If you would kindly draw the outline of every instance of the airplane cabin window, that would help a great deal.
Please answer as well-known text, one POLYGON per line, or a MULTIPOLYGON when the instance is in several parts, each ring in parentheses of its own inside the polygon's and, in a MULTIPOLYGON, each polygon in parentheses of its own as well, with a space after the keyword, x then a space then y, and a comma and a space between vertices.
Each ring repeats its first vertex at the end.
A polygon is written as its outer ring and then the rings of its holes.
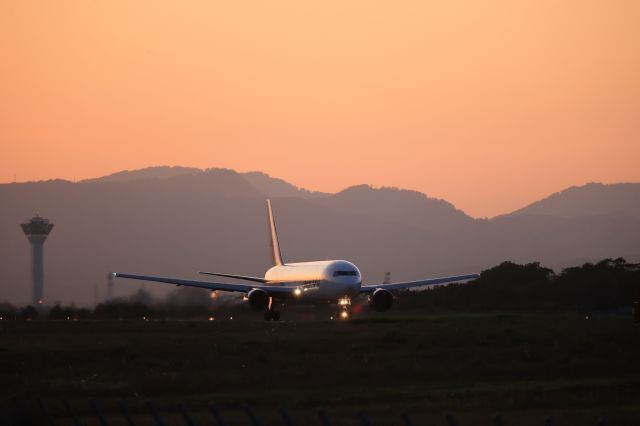
POLYGON ((356 271, 335 271, 333 275, 334 277, 339 276, 358 276, 358 272, 356 271))

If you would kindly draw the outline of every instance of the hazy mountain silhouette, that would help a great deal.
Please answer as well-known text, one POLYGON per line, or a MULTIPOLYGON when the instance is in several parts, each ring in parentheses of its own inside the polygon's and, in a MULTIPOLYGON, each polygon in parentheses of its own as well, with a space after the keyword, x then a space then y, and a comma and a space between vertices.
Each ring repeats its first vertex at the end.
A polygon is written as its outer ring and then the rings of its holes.
POLYGON ((461 227, 465 228, 473 223, 474 219, 457 209, 451 204, 441 199, 429 198, 425 194, 415 191, 388 187, 376 189, 366 185, 360 185, 351 187, 321 201, 323 205, 342 211, 361 215, 365 211, 367 216, 379 220, 400 223, 404 225, 414 226, 424 229, 449 229, 461 227))
POLYGON ((127 170, 118 172, 105 176, 93 179, 88 179, 80 181, 80 183, 111 182, 121 182, 135 180, 161 178, 165 178, 187 174, 196 174, 204 172, 201 169, 195 168, 176 166, 158 166, 156 167, 150 167, 131 171, 127 170))
MULTIPOLYGON (((187 167, 173 166, 157 166, 132 171, 126 170, 98 178, 82 180, 80 183, 115 182, 120 182, 149 179, 162 179, 187 174, 191 175, 205 173, 209 170, 216 170, 214 169, 203 169, 187 167)), ((252 172, 240 173, 246 180, 263 194, 268 197, 291 197, 312 198, 330 195, 321 192, 305 190, 287 182, 282 179, 271 177, 265 173, 256 171, 252 172)))
POLYGON ((527 206, 512 213, 512 215, 519 215, 524 214, 563 217, 595 216, 593 215, 624 216, 640 219, 640 183, 603 184, 599 183, 590 183, 583 186, 577 186, 566 189, 527 206))
POLYGON ((240 174, 252 184, 252 185, 266 196, 271 198, 280 197, 291 197, 310 198, 325 197, 331 194, 314 191, 310 191, 293 185, 281 179, 271 177, 263 172, 249 172, 240 174))
MULTIPOLYGON (((264 198, 269 195, 273 199, 285 261, 344 258, 354 261, 361 269, 367 284, 382 281, 385 271, 391 271, 394 280, 481 270, 507 260, 519 262, 541 261, 546 265, 556 266, 571 265, 581 261, 623 256, 635 262, 640 258, 640 222, 627 200, 614 205, 616 197, 609 195, 607 211, 595 209, 593 214, 580 207, 580 215, 571 215, 569 208, 559 209, 562 215, 531 214, 523 210, 490 220, 473 219, 445 201, 431 198, 414 191, 356 186, 334 194, 313 193, 260 173, 241 174, 231 170, 160 167, 119 173, 102 178, 75 183, 58 180, 0 185, 0 299, 26 304, 30 294, 29 244, 18 225, 38 212, 56 225, 45 245, 45 301, 87 304, 104 299, 107 271, 116 271, 198 278, 196 271, 207 270, 259 275, 270 266, 264 198)), ((116 279, 116 296, 138 291, 142 284, 116 279)), ((148 283, 143 287, 157 294, 170 292, 174 287, 148 283)), ((561 192, 553 196, 557 206, 567 202, 561 192)), ((586 194, 581 206, 589 206, 586 194)), ((603 185, 604 193, 612 186, 603 185)))

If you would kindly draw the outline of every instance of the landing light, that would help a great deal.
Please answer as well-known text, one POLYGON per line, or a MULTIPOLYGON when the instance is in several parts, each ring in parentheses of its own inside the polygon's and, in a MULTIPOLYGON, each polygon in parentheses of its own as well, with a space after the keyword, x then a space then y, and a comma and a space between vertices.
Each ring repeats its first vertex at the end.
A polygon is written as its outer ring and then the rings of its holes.
POLYGON ((214 317, 212 316, 211 315, 208 319, 208 321, 214 321, 214 317))
POLYGON ((347 319, 349 315, 347 311, 342 311, 340 315, 341 318, 343 319, 347 319))
POLYGON ((299 289, 301 288, 297 288, 294 290, 294 294, 297 296, 298 296, 303 292, 299 289))

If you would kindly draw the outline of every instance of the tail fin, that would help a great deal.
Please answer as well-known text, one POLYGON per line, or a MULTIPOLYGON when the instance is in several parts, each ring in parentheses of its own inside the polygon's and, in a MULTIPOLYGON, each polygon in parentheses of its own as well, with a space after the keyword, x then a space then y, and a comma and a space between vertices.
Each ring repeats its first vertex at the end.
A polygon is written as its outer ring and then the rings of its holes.
POLYGON ((273 261, 275 266, 284 265, 284 261, 282 259, 282 255, 280 249, 277 233, 276 227, 271 205, 271 201, 267 198, 267 207, 271 238, 271 250, 273 261))

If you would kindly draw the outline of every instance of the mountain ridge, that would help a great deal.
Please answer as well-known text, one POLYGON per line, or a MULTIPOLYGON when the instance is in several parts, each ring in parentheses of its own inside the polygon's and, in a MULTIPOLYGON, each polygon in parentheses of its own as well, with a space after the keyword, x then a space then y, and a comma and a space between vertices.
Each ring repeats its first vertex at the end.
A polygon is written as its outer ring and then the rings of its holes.
MULTIPOLYGON (((415 194, 442 204, 447 204, 469 217, 465 212, 457 208, 447 200, 431 197, 422 192, 403 188, 383 186, 377 187, 367 184, 352 185, 334 193, 328 193, 306 189, 260 171, 240 172, 224 168, 201 168, 178 166, 153 166, 139 169, 121 171, 95 178, 81 180, 77 183, 123 182, 135 180, 158 179, 165 179, 186 174, 199 174, 214 170, 230 170, 242 176, 267 197, 286 197, 323 198, 332 195, 337 195, 351 191, 356 191, 365 187, 375 191, 395 190, 407 194, 415 194)), ((510 215, 520 215, 524 214, 568 217, 570 209, 559 205, 562 197, 569 196, 573 198, 586 192, 596 193, 613 188, 617 190, 616 201, 626 199, 633 210, 632 216, 640 219, 640 201, 633 202, 640 199, 640 183, 628 182, 607 184, 596 182, 590 182, 583 185, 575 185, 549 195, 539 200, 534 201, 514 211, 493 216, 487 220, 497 219, 510 215)), ((600 209, 595 213, 593 211, 589 214, 616 214, 614 210, 600 209)), ((581 216, 580 212, 576 211, 571 216, 581 216)), ((582 209, 584 203, 574 201, 582 209)), ((481 221, 487 218, 473 218, 481 221)), ((592 204, 590 208, 594 208, 596 203, 592 204)))
POLYGON ((640 219, 640 183, 619 183, 607 184, 591 182, 584 185, 569 187, 530 204, 509 214, 512 215, 528 214, 532 215, 541 214, 559 217, 575 217, 585 215, 614 215, 622 213, 640 219))

